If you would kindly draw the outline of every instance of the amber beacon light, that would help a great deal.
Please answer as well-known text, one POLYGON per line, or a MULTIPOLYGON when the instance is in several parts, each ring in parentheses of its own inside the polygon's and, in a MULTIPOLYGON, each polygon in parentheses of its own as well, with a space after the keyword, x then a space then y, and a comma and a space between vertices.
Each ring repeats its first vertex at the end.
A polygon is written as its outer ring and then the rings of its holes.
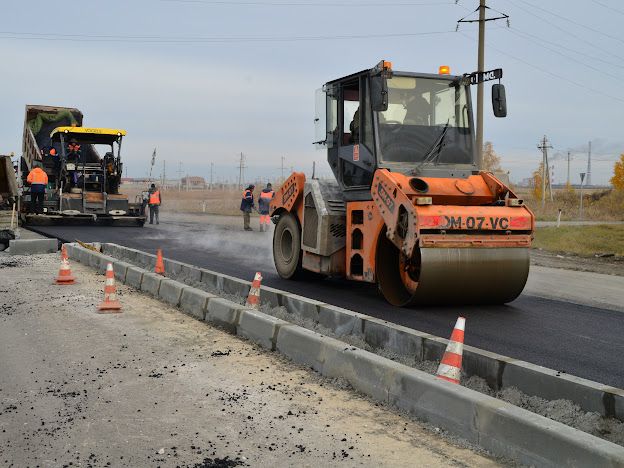
POLYGON ((439 68, 439 74, 443 75, 447 75, 450 74, 450 67, 446 65, 441 65, 439 68))

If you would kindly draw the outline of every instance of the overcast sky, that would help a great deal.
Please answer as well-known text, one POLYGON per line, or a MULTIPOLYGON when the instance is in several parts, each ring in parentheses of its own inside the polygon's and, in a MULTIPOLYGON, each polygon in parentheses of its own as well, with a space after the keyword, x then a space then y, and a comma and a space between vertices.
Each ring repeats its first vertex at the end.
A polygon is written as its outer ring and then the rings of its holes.
MULTIPOLYGON (((123 150, 128 176, 145 176, 154 146, 159 154, 154 172, 159 177, 165 159, 168 176, 176 176, 181 161, 183 174, 208 176, 214 162, 215 179, 236 178, 239 152, 246 154, 246 179, 279 176, 282 156, 286 167, 309 171, 315 159, 324 173, 329 173, 324 153, 313 148, 314 91, 325 82, 375 65, 381 59, 392 60, 395 70, 437 72, 439 64, 449 65, 454 75, 476 70, 476 24, 462 24, 456 33, 456 21, 472 12, 479 1, 411 0, 254 0, 123 0, 67 2, 34 1, 4 2, 0 19, 1 106, 0 119, 0 153, 20 152, 25 103, 78 107, 85 115, 84 125, 118 127, 128 130, 123 150)), ((566 151, 572 150, 572 182, 586 169, 588 140, 593 144, 592 183, 608 183, 614 162, 624 150, 624 96, 621 83, 624 78, 624 4, 618 0, 489 0, 490 16, 510 15, 510 29, 504 21, 487 22, 486 68, 503 67, 509 110, 508 119, 495 119, 486 105, 485 139, 492 141, 515 182, 529 175, 542 158, 536 144, 545 134, 553 146, 554 182, 566 182, 566 151)), ((487 86, 486 103, 491 99, 487 86)))

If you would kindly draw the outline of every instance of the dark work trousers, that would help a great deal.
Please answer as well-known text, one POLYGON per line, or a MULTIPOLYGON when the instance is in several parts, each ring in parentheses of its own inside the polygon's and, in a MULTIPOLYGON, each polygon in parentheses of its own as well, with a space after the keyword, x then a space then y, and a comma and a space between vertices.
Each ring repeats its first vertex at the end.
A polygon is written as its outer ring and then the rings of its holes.
POLYGON ((250 223, 250 211, 243 211, 244 223, 244 229, 247 230, 251 230, 250 223))
POLYGON ((39 214, 43 213, 43 207, 45 195, 45 185, 40 188, 36 186, 40 184, 34 184, 31 188, 31 193, 30 212, 39 214))
POLYGON ((159 224, 159 205, 149 205, 150 217, 150 224, 153 224, 154 220, 154 216, 156 220, 156 224, 159 224))

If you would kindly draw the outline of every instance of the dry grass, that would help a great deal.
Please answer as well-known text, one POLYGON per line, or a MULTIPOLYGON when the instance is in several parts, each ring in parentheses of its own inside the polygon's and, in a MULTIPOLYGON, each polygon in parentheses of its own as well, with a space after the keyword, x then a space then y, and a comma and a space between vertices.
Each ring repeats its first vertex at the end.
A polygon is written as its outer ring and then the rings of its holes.
POLYGON ((589 226, 578 226, 552 227, 538 228, 535 233, 535 238, 532 246, 549 251, 564 253, 571 253, 586 256, 591 256, 601 253, 608 253, 620 256, 624 256, 624 225, 593 225, 589 226))
MULTIPOLYGON (((212 190, 201 190, 179 191, 175 189, 162 190, 163 205, 162 210, 166 212, 197 213, 203 213, 226 215, 238 215, 241 197, 241 190, 233 188, 216 188, 212 190)), ((584 191, 584 212, 583 219, 598 221, 624 221, 624 191, 606 190, 584 191)), ((538 220, 557 220, 558 208, 562 209, 562 220, 579 220, 579 212, 580 192, 573 190, 561 190, 554 192, 554 202, 547 201, 546 206, 542 209, 541 200, 534 200, 528 191, 516 190, 518 194, 534 212, 538 220)), ((121 188, 121 192, 129 196, 129 200, 134 201, 136 196, 144 189, 145 185, 124 183, 121 188)), ((260 192, 261 188, 256 188, 256 199, 260 192)), ((275 183, 273 187, 278 188, 280 183, 275 183)))
POLYGON ((163 192, 163 205, 162 210, 167 211, 187 213, 206 213, 224 215, 240 215, 241 191, 236 189, 216 189, 211 191, 207 190, 199 190, 186 192, 182 191, 170 190, 163 192))
MULTIPOLYGON (((560 190, 553 193, 554 202, 547 198, 546 204, 543 208, 541 200, 535 200, 530 193, 520 191, 519 195, 535 214, 538 220, 549 220, 553 221, 557 219, 558 209, 562 210, 561 220, 579 220, 580 194, 579 190, 560 190)), ((595 191, 583 191, 583 219, 595 221, 624 221, 624 191, 606 190, 597 190, 595 191)))
MULTIPOLYGON (((199 190, 179 191, 176 189, 171 189, 161 190, 162 199, 163 201, 161 211, 166 212, 193 213, 204 213, 224 215, 239 215, 242 191, 235 188, 216 188, 213 190, 199 190)), ((130 200, 134 200, 135 196, 140 194, 144 187, 143 185, 133 184, 123 184, 121 191, 128 195, 130 200)), ((258 196, 260 189, 256 188, 255 195, 258 196)))

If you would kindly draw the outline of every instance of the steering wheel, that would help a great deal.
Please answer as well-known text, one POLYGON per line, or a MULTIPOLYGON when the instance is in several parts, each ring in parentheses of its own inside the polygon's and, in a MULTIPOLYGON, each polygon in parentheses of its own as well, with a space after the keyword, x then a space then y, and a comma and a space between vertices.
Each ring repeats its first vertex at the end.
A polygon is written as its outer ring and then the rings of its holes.
POLYGON ((391 134, 392 133, 396 133, 402 128, 403 122, 402 122, 395 120, 387 120, 382 123, 395 127, 390 129, 391 134))

